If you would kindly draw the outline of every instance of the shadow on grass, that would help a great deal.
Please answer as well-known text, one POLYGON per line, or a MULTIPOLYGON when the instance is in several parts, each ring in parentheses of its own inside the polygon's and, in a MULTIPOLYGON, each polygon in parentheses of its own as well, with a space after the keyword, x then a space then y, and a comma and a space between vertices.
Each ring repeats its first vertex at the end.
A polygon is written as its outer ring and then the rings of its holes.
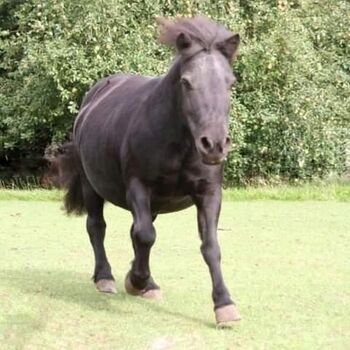
MULTIPOLYGON (((0 271, 0 280, 2 285, 6 285, 10 287, 18 289, 22 293, 38 296, 42 295, 50 298, 65 301, 63 302, 74 303, 85 306, 95 310, 102 310, 109 311, 112 309, 116 312, 123 312, 120 310, 116 310, 115 305, 111 305, 110 295, 101 295, 94 289, 92 281, 87 274, 77 273, 72 271, 52 270, 42 270, 26 268, 22 270, 4 270, 0 271)), ((119 299, 125 299, 121 294, 115 296, 119 299)))
POLYGON ((118 315, 128 314, 119 307, 120 303, 133 303, 145 308, 145 312, 150 309, 156 313, 163 314, 169 316, 194 322, 202 326, 215 327, 215 324, 204 320, 174 311, 169 310, 162 304, 136 297, 129 296, 121 287, 115 295, 99 293, 95 290, 92 282, 88 275, 71 271, 53 270, 41 270, 28 268, 23 270, 4 270, 0 271, 0 280, 2 285, 14 288, 25 294, 37 296, 43 295, 52 299, 60 300, 65 302, 78 304, 96 311, 105 311, 114 313, 118 315))

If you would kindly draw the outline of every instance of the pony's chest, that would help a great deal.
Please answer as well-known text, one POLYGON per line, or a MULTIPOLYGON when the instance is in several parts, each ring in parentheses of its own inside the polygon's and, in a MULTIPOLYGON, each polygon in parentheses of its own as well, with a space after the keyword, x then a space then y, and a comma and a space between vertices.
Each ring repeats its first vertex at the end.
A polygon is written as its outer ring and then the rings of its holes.
POLYGON ((149 152, 144 156, 139 158, 140 165, 138 174, 144 182, 152 191, 153 196, 159 198, 178 198, 192 194, 202 187, 207 183, 218 181, 218 171, 214 167, 208 166, 203 164, 196 149, 190 144, 173 142, 166 143, 162 146, 149 152))
POLYGON ((219 171, 209 166, 203 165, 203 164, 196 153, 190 153, 184 157, 172 158, 170 162, 169 159, 160 165, 157 172, 154 177, 152 183, 152 192, 156 195, 162 197, 191 195, 195 192, 198 192, 202 186, 208 183, 214 182, 219 179, 219 171))
POLYGON ((168 159, 160 165, 157 170, 158 170, 154 175, 151 180, 153 192, 155 194, 158 196, 171 196, 181 194, 182 190, 182 185, 183 173, 181 161, 180 159, 168 159))

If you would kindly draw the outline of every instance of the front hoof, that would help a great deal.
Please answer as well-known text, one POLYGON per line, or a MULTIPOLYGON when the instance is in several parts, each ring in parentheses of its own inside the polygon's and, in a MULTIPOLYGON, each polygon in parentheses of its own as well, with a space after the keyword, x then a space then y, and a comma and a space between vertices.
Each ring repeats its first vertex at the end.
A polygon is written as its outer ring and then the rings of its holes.
POLYGON ((156 300, 158 301, 162 299, 162 293, 160 289, 151 289, 147 290, 147 289, 140 290, 134 287, 131 282, 130 278, 128 273, 125 279, 125 289, 128 294, 135 296, 140 296, 146 299, 152 300, 156 300))
POLYGON ((238 310, 236 306, 232 304, 228 305, 226 305, 219 308, 215 310, 216 322, 218 327, 221 328, 231 327, 239 321, 241 320, 241 318, 238 310))
POLYGON ((114 280, 105 279, 101 279, 96 282, 96 286, 97 290, 101 292, 114 294, 117 293, 117 292, 114 280))
POLYGON ((151 289, 146 291, 142 294, 142 296, 143 298, 153 300, 159 301, 162 300, 162 291, 159 289, 151 289))

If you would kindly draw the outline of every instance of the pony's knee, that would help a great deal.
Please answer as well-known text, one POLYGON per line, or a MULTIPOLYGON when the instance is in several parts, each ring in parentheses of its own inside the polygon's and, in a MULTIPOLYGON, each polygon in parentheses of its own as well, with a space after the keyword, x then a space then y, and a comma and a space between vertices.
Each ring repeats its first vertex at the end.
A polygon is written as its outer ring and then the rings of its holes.
POLYGON ((137 243, 147 247, 152 247, 155 241, 156 237, 156 233, 154 228, 153 225, 152 225, 144 227, 134 228, 132 234, 137 243))
POLYGON ((207 264, 216 263, 216 262, 220 262, 221 258, 221 254, 219 245, 217 243, 209 242, 203 242, 203 244, 201 246, 201 251, 204 259, 207 264))

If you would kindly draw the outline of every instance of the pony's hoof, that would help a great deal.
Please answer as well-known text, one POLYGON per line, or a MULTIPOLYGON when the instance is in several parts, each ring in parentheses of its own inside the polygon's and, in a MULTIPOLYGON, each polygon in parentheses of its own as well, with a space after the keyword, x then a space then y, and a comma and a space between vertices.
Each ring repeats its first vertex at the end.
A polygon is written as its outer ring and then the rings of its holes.
POLYGON ((217 327, 222 328, 232 327, 233 325, 237 324, 237 322, 241 320, 241 318, 238 310, 236 306, 232 304, 230 305, 226 305, 215 310, 215 312, 217 327))
POLYGON ((127 275, 125 279, 125 284, 124 282, 126 292, 131 295, 135 296, 139 296, 140 295, 142 291, 139 290, 135 288, 132 284, 130 280, 129 275, 127 275))
POLYGON ((101 279, 96 282, 96 287, 98 291, 106 293, 110 293, 114 294, 117 293, 115 282, 114 280, 105 279, 101 279))
POLYGON ((147 291, 145 291, 142 295, 142 297, 147 299, 159 301, 162 300, 162 291, 159 289, 151 289, 147 291))
POLYGON ((161 300, 162 298, 162 293, 160 289, 156 289, 142 290, 136 289, 132 284, 130 280, 129 275, 127 275, 125 279, 125 289, 128 294, 135 296, 140 296, 146 299, 153 300, 161 300))

